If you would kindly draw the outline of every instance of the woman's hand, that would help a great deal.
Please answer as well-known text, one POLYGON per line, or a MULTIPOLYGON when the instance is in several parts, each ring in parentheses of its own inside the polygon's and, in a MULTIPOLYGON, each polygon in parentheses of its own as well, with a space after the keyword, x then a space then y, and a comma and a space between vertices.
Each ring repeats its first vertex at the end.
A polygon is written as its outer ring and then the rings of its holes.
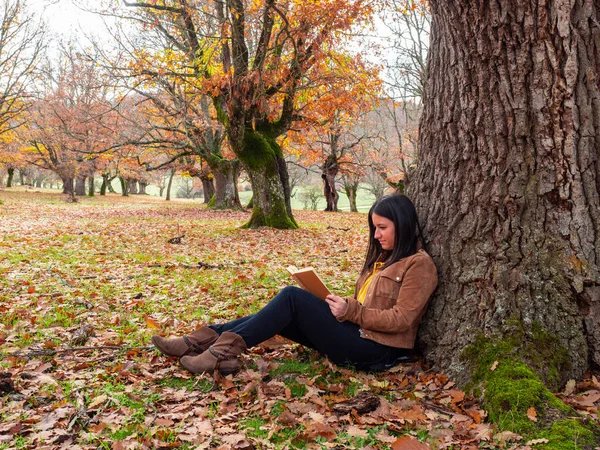
POLYGON ((344 315, 348 309, 348 305, 345 299, 335 295, 331 294, 326 297, 325 301, 327 302, 334 317, 338 318, 344 315))

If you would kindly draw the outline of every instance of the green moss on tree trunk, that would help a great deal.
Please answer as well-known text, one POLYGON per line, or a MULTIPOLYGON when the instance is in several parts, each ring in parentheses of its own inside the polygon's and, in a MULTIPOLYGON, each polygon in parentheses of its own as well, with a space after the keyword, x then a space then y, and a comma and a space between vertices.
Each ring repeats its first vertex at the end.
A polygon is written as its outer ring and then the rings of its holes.
POLYGON ((591 449, 598 445, 600 437, 600 430, 597 425, 587 422, 551 392, 547 385, 558 391, 558 375, 569 359, 565 349, 560 346, 557 339, 544 332, 537 324, 533 326, 533 332, 527 333, 513 324, 512 332, 505 334, 510 337, 496 340, 482 336, 478 337, 475 342, 464 350, 462 356, 473 375, 470 383, 464 388, 482 400, 490 421, 496 424, 502 430, 509 430, 523 436, 527 439, 548 439, 547 443, 536 445, 536 449, 591 449), (535 421, 528 416, 531 407, 536 411, 535 421))
POLYGON ((283 181, 280 175, 277 159, 281 154, 281 150, 275 139, 271 137, 267 131, 260 133, 248 128, 244 135, 244 149, 237 154, 241 162, 245 165, 251 179, 254 192, 253 195, 252 216, 244 228, 255 228, 266 226, 281 229, 296 229, 298 225, 287 208, 283 181))

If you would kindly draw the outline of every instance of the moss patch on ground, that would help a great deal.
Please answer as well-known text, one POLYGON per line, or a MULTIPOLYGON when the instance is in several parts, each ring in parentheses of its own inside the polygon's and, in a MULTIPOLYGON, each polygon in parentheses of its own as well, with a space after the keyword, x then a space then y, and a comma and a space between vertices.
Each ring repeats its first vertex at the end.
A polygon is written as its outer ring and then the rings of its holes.
POLYGON ((480 398, 489 415, 489 420, 494 423, 502 430, 508 430, 519 434, 528 439, 545 439, 549 442, 537 444, 536 449, 593 449, 600 441, 600 428, 595 424, 586 422, 572 408, 565 404, 551 392, 546 383, 556 380, 565 363, 565 355, 557 348, 558 343, 551 339, 538 327, 528 340, 520 333, 511 334, 507 339, 495 341, 480 335, 473 344, 465 349, 462 356, 473 373, 471 381, 464 388, 480 398), (549 343, 554 354, 547 354, 549 348, 542 346, 549 343), (540 370, 535 370, 535 366, 541 366, 545 359, 546 365, 540 370))

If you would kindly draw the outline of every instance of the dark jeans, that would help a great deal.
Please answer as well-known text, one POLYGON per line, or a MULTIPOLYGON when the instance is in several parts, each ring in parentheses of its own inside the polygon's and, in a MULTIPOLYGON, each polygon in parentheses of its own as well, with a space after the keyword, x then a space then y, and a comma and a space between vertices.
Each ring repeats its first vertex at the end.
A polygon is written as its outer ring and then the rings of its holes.
POLYGON ((209 326, 219 334, 227 331, 239 334, 250 348, 278 334, 293 341, 314 349, 325 355, 333 362, 339 365, 355 367, 360 370, 382 371, 392 367, 399 358, 406 357, 410 354, 410 350, 391 347, 361 337, 359 325, 349 322, 340 322, 333 316, 327 303, 306 291, 296 287, 286 287, 262 309, 258 313, 223 324, 209 326))

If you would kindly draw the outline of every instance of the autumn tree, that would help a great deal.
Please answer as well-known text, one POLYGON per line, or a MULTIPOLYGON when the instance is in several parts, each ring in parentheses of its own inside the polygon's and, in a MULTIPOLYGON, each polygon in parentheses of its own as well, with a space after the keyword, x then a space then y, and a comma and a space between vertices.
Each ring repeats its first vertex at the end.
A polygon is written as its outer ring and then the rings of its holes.
POLYGON ((96 65, 88 61, 71 47, 62 47, 57 67, 48 64, 45 71, 45 77, 40 79, 44 85, 39 87, 39 96, 27 113, 27 126, 19 129, 20 138, 29 163, 42 168, 54 171, 62 179, 65 193, 74 195, 76 187, 80 196, 85 194, 85 179, 94 175, 95 169, 91 160, 108 148, 115 147, 114 139, 117 134, 119 116, 111 99, 111 85, 104 82, 103 75, 96 65))
POLYGON ((280 228, 296 228, 291 209, 289 181, 284 159, 277 139, 288 131, 293 122, 298 119, 296 105, 298 92, 308 83, 315 81, 312 69, 316 62, 325 57, 330 50, 340 46, 344 38, 343 34, 369 17, 370 9, 369 2, 363 1, 321 0, 314 3, 294 2, 281 4, 274 0, 262 2, 246 3, 241 0, 230 0, 201 5, 182 0, 158 4, 124 2, 129 6, 142 8, 155 14, 157 26, 165 30, 165 35, 177 43, 179 49, 192 55, 198 74, 211 98, 219 120, 225 128, 229 144, 248 172, 254 191, 253 214, 247 226, 252 228, 265 225, 280 228))
MULTIPOLYGON (((432 34, 420 135, 418 174, 411 190, 423 224, 429 250, 438 267, 441 282, 422 326, 421 341, 436 368, 464 380, 489 380, 515 387, 533 386, 532 373, 522 363, 535 370, 554 390, 570 378, 580 378, 590 366, 600 364, 600 242, 600 201, 598 151, 600 147, 600 116, 598 112, 600 93, 600 5, 596 2, 558 0, 546 3, 510 1, 474 3, 448 0, 431 0, 432 34), (490 368, 495 359, 500 364, 494 373, 490 368)), ((490 410, 495 419, 514 403, 509 400, 490 410)), ((485 394, 488 399, 494 394, 488 389, 485 394)))
POLYGON ((45 49, 45 25, 27 10, 25 0, 5 0, 0 7, 0 135, 21 126, 24 119, 23 114, 27 108, 31 93, 30 89, 35 80, 36 68, 45 49))

